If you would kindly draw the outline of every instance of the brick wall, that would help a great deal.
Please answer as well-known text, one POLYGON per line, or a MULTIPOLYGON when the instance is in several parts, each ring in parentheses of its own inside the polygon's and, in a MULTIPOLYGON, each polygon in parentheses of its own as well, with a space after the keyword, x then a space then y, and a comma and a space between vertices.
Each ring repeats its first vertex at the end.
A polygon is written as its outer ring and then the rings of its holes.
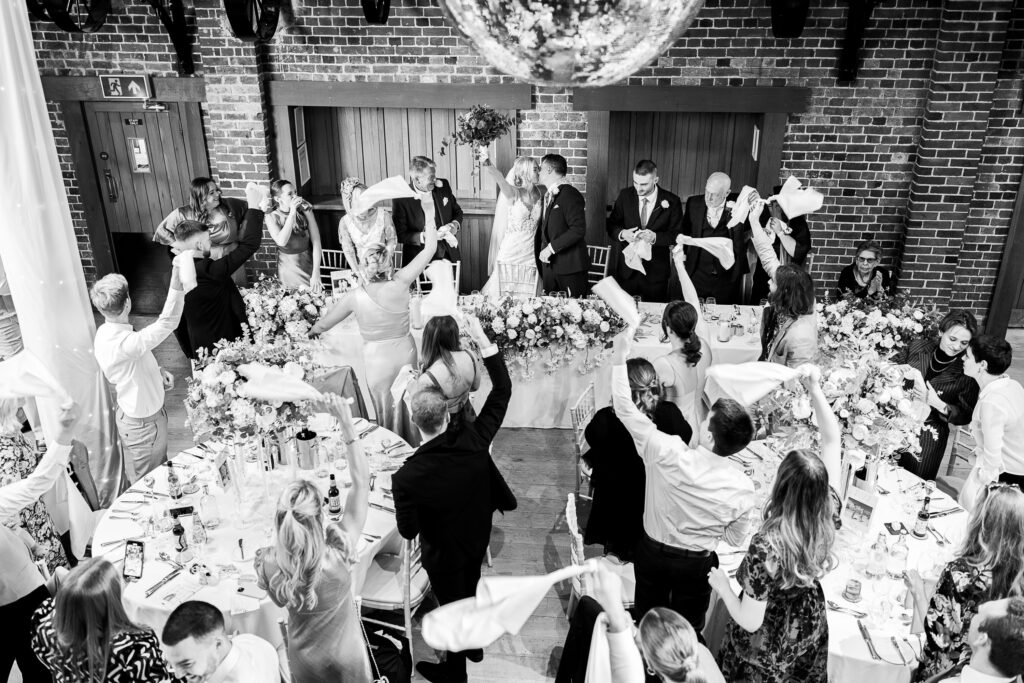
MULTIPOLYGON (((823 283, 833 283, 839 269, 851 260, 854 243, 868 232, 883 242, 887 263, 897 266, 906 241, 914 259, 902 269, 917 292, 983 312, 989 300, 1019 176, 1023 134, 1017 114, 1021 83, 1016 76, 1023 39, 1017 10, 1006 32, 1009 0, 986 2, 984 19, 994 25, 977 34, 968 15, 958 24, 961 0, 893 0, 876 8, 865 35, 859 80, 853 86, 836 84, 835 65, 846 24, 845 0, 814 2, 802 38, 784 41, 771 37, 769 8, 760 0, 709 0, 688 32, 659 59, 630 78, 630 85, 781 85, 809 87, 812 93, 808 110, 789 119, 782 159, 782 176, 793 173, 826 193, 826 207, 811 221, 815 239, 814 275, 823 283), (975 122, 968 145, 959 136, 924 135, 927 150, 970 149, 968 176, 942 208, 962 213, 941 249, 944 268, 932 271, 913 265, 929 254, 930 217, 907 202, 923 165, 918 157, 925 111, 936 112, 944 89, 934 63, 941 28, 944 43, 973 61, 967 65, 939 52, 949 65, 985 83, 984 92, 968 88, 949 102, 948 110, 988 116, 975 122)), ((432 0, 405 0, 395 4, 387 26, 367 26, 357 0, 292 0, 293 11, 270 44, 257 50, 227 36, 216 0, 197 0, 187 13, 198 29, 197 68, 206 78, 208 93, 207 137, 212 165, 226 188, 237 188, 269 168, 268 127, 263 90, 266 79, 460 83, 509 82, 508 78, 491 69, 448 24, 432 0), (235 104, 246 112, 247 126, 229 117, 235 104)), ((34 19, 40 67, 44 74, 90 74, 108 70, 145 70, 158 75, 174 75, 176 59, 151 10, 140 0, 123 0, 107 30, 84 39, 71 38, 34 19), (67 40, 89 44, 67 51, 67 40)), ((585 116, 572 110, 572 92, 554 88, 534 88, 533 109, 525 112, 518 143, 521 154, 562 153, 570 160, 570 181, 584 186, 587 138, 585 116)), ((260 256, 264 268, 271 267, 273 251, 265 248, 260 256)))

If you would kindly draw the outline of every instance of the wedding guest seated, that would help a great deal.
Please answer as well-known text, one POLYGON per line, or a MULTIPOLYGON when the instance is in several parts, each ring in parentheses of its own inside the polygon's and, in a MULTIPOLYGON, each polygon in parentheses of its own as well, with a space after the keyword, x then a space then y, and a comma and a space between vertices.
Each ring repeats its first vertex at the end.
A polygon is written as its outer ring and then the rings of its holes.
MULTIPOLYGON (((593 500, 584 537, 586 544, 603 544, 605 551, 626 562, 633 561, 636 546, 642 537, 645 491, 645 469, 632 438, 610 405, 598 411, 586 427, 585 434, 590 450, 583 456, 592 469, 593 500)), ((686 443, 690 442, 693 431, 675 404, 661 400, 658 374, 646 359, 629 359, 626 363, 631 397, 637 408, 663 433, 680 437, 686 443)))
POLYGON ((979 606, 978 613, 970 622, 968 641, 971 651, 971 658, 930 679, 926 683, 938 683, 943 680, 952 683, 1011 683, 1020 681, 1020 676, 1024 674, 1024 597, 1014 597, 984 603, 979 606))
POLYGON ((172 611, 163 629, 161 637, 166 658, 174 674, 189 681, 206 681, 218 683, 279 683, 281 679, 277 651, 269 642, 253 634, 227 635, 224 617, 219 608, 206 602, 192 600, 184 602, 172 611))
POLYGON ((452 316, 433 316, 424 327, 421 345, 421 363, 422 373, 410 391, 413 395, 422 389, 434 388, 444 396, 450 419, 449 429, 458 430, 463 423, 475 419, 475 412, 469 400, 471 393, 480 387, 480 373, 479 362, 475 353, 462 349, 459 325, 452 316))
POLYGON ((961 493, 961 501, 969 508, 977 498, 980 488, 996 480, 1024 488, 1024 389, 1018 381, 1010 378, 1005 373, 1012 363, 1012 347, 1003 339, 988 335, 972 337, 964 359, 964 373, 975 380, 980 388, 970 429, 975 440, 977 460, 961 493))
POLYGON ((810 364, 800 369, 812 402, 820 434, 820 453, 808 449, 792 450, 782 460, 764 511, 762 527, 755 533, 735 576, 742 589, 739 598, 733 592, 729 576, 720 568, 712 568, 709 579, 732 617, 718 659, 727 680, 826 682, 829 634, 825 598, 819 580, 836 565, 832 550, 841 507, 840 488, 841 433, 839 423, 820 385, 821 370, 810 364))
POLYGON ((311 288, 315 293, 323 290, 320 271, 322 255, 320 231, 311 205, 305 200, 299 197, 293 184, 289 180, 277 179, 270 186, 271 195, 264 221, 272 240, 278 246, 278 278, 286 287, 295 288, 303 286, 311 288))
POLYGON ((83 681, 98 683, 163 683, 172 677, 163 657, 157 636, 151 629, 136 624, 129 619, 122 602, 122 578, 117 569, 106 559, 97 557, 84 560, 69 573, 54 598, 44 602, 34 614, 32 648, 39 659, 51 673, 56 683, 79 683, 83 681))
POLYGON ((343 180, 340 187, 343 205, 346 213, 338 223, 338 236, 348 267, 362 273, 361 265, 368 249, 375 245, 385 245, 385 258, 391 261, 397 248, 398 240, 390 211, 380 206, 373 206, 360 213, 355 213, 353 207, 367 187, 359 178, 350 177, 343 180))
POLYGON ((698 446, 692 449, 680 437, 662 433, 632 400, 625 363, 633 342, 633 330, 627 330, 615 337, 612 373, 612 400, 616 415, 629 432, 646 468, 647 486, 643 515, 644 534, 637 546, 634 567, 636 580, 635 607, 637 614, 644 614, 653 607, 668 606, 686 618, 698 633, 702 630, 711 594, 707 572, 719 564, 715 551, 721 539, 737 545, 745 539, 751 524, 750 515, 755 503, 754 486, 750 478, 725 458, 746 448, 754 434, 751 417, 740 404, 730 399, 718 399, 700 428, 698 446))
POLYGON ((457 201, 448 180, 436 178, 436 163, 426 156, 416 156, 411 159, 409 170, 410 185, 417 196, 412 198, 397 198, 393 200, 393 219, 398 240, 403 246, 404 265, 408 266, 425 247, 427 227, 435 228, 439 239, 429 260, 446 259, 456 263, 461 255, 457 239, 463 217, 463 212, 457 201))
POLYGON ((906 580, 914 605, 913 633, 924 632, 926 637, 920 664, 913 681, 921 682, 952 667, 966 656, 970 635, 964 627, 978 612, 979 605, 987 601, 1024 596, 1024 493, 1014 485, 995 483, 983 489, 978 503, 970 513, 966 536, 954 559, 941 570, 933 594, 930 599, 921 575, 915 570, 907 570, 906 580))
POLYGON ((875 297, 895 292, 889 271, 885 268, 878 265, 883 251, 878 243, 870 239, 858 243, 854 262, 843 268, 839 276, 835 292, 836 297, 840 298, 849 293, 853 294, 859 298, 875 297))
POLYGON ((352 591, 352 568, 358 561, 358 546, 368 513, 369 467, 355 430, 349 405, 344 399, 332 395, 325 407, 339 422, 346 447, 346 457, 352 485, 348 492, 341 521, 324 524, 324 494, 312 482, 300 478, 287 485, 279 498, 276 511, 274 545, 258 550, 254 563, 259 587, 267 590, 274 604, 287 609, 289 633, 287 653, 293 683, 317 683, 321 681, 370 681, 370 670, 352 591))
MULTIPOLYGON (((49 673, 33 652, 31 644, 33 629, 31 623, 33 612, 51 596, 33 558, 44 555, 44 548, 20 527, 13 529, 0 523, 0 620, 8 634, 5 644, 0 649, 0 681, 7 681, 16 660, 24 683, 33 683, 51 680, 49 673)), ((41 504, 40 497, 50 489, 67 466, 77 414, 73 408, 62 413, 60 421, 60 432, 32 472, 23 479, 9 483, 0 488, 0 519, 17 518, 25 508, 41 504)))
POLYGON ((901 455, 899 465, 927 481, 935 479, 945 453, 951 425, 964 425, 970 422, 978 396, 978 386, 975 380, 965 374, 964 352, 978 331, 976 318, 968 311, 951 311, 939 322, 937 338, 931 336, 915 339, 901 349, 892 359, 894 363, 905 365, 921 375, 916 384, 915 397, 928 403, 931 409, 920 435, 921 452, 917 456, 907 453, 901 455))
POLYGON ((178 267, 174 265, 166 303, 157 320, 137 332, 129 320, 132 304, 126 278, 119 274, 108 274, 95 283, 89 292, 92 303, 103 316, 105 322, 97 328, 93 351, 104 377, 115 387, 117 403, 115 421, 121 442, 124 470, 128 481, 131 485, 167 460, 167 413, 164 406, 165 390, 173 388, 173 377, 158 366, 153 350, 169 336, 179 324, 184 304, 184 294, 178 267))

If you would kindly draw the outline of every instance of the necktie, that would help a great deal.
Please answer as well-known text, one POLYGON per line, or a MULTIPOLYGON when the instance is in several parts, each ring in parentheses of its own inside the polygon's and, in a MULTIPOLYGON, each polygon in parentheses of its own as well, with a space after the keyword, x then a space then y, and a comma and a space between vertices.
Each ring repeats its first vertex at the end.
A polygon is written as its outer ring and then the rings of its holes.
POLYGON ((644 197, 640 215, 640 223, 642 228, 646 228, 646 224, 648 219, 648 203, 649 199, 646 197, 644 197))
POLYGON ((542 218, 542 222, 546 220, 548 213, 552 200, 552 194, 549 189, 545 194, 543 212, 542 218))

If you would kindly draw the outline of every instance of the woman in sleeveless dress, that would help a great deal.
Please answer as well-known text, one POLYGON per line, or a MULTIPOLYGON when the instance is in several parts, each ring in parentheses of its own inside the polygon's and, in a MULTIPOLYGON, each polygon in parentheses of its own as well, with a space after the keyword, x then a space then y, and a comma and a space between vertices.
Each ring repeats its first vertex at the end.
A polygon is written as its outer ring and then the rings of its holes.
POLYGON ((341 219, 338 226, 338 237, 349 268, 360 271, 360 265, 363 255, 371 244, 385 244, 388 259, 392 257, 397 248, 398 241, 390 211, 382 207, 372 207, 359 214, 353 213, 353 206, 367 186, 358 178, 348 177, 341 184, 341 196, 346 213, 341 219))
POLYGON ((271 202, 272 210, 265 215, 265 224, 278 249, 278 277, 285 286, 291 288, 307 286, 318 292, 324 288, 319 274, 322 254, 319 229, 310 205, 297 195, 291 181, 280 179, 271 184, 271 202))
POLYGON ((391 388, 402 367, 407 364, 415 366, 417 359, 417 349, 410 331, 410 288, 429 263, 435 252, 437 243, 437 226, 428 225, 424 233, 424 248, 408 265, 395 272, 385 244, 377 243, 368 247, 360 264, 367 278, 363 286, 347 292, 311 329, 311 336, 319 336, 354 313, 362 338, 365 375, 378 424, 388 428, 396 427, 391 388))
POLYGON ((499 279, 500 264, 515 265, 536 268, 535 237, 540 216, 545 188, 538 184, 539 165, 533 157, 518 157, 507 177, 502 175, 490 162, 485 149, 479 151, 483 169, 495 179, 500 189, 500 194, 495 209, 494 227, 492 231, 489 258, 490 277, 481 292, 494 299, 500 295, 499 279))
POLYGON ((422 389, 435 388, 445 396, 450 417, 449 429, 456 430, 465 422, 472 422, 475 418, 475 412, 469 400, 471 393, 480 387, 480 371, 479 362, 475 354, 461 347, 458 324, 452 316, 437 316, 430 319, 424 329, 422 344, 422 373, 411 390, 413 394, 422 389))
POLYGON ((703 400, 707 369, 712 363, 709 329, 702 316, 696 290, 686 271, 682 248, 673 254, 679 275, 684 301, 673 301, 665 306, 662 322, 663 341, 668 341, 672 347, 671 352, 653 361, 662 389, 662 397, 676 405, 688 423, 695 428, 693 440, 698 438, 696 427, 702 424, 708 412, 703 400))

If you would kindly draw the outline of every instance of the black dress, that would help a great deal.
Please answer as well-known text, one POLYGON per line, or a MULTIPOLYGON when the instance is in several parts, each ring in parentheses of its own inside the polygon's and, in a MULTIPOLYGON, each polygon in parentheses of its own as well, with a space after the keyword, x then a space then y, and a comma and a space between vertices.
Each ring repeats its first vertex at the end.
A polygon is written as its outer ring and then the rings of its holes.
POLYGON ((870 283, 879 272, 882 276, 882 288, 879 293, 893 294, 895 290, 892 284, 890 274, 885 268, 875 267, 866 285, 861 285, 857 280, 855 274, 856 264, 850 264, 841 271, 834 294, 838 299, 851 292, 859 298, 867 298, 870 283))
POLYGON ((942 400, 949 404, 948 414, 944 415, 935 409, 931 410, 921 434, 921 453, 915 456, 905 452, 901 457, 900 465, 925 480, 935 480, 946 448, 950 429, 949 425, 965 425, 971 422, 974 407, 978 398, 979 388, 975 380, 963 374, 963 353, 950 359, 938 349, 938 339, 919 339, 912 342, 893 357, 893 363, 906 364, 920 371, 926 381, 930 382, 942 400), (937 351, 939 358, 934 358, 937 351))
MULTIPOLYGON (((615 414, 612 407, 605 407, 597 412, 586 428, 585 435, 591 450, 583 456, 592 469, 593 501, 584 536, 585 544, 603 544, 607 552, 614 554, 624 561, 632 561, 636 544, 643 535, 643 517, 646 481, 644 464, 628 431, 615 414)), ((688 443, 692 435, 692 429, 674 403, 663 401, 656 408, 653 421, 659 431, 680 437, 688 443)))

